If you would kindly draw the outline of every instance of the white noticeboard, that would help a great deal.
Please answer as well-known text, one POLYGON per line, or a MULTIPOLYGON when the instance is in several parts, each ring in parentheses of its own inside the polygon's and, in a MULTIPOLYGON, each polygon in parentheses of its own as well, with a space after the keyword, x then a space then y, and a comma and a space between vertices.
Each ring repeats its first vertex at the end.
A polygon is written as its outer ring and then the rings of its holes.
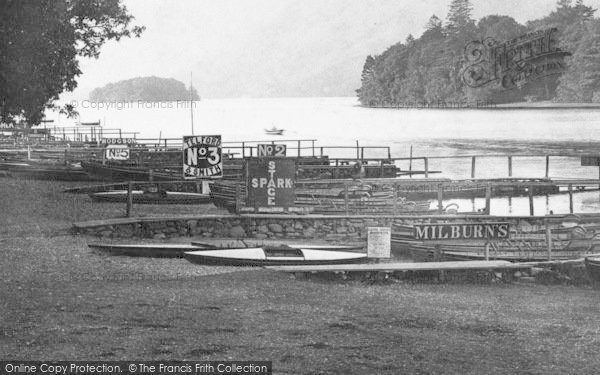
POLYGON ((105 156, 107 160, 128 160, 130 157, 130 151, 128 145, 107 145, 105 151, 105 156))
POLYGON ((370 258, 390 258, 391 248, 391 227, 368 227, 367 248, 367 256, 370 258))

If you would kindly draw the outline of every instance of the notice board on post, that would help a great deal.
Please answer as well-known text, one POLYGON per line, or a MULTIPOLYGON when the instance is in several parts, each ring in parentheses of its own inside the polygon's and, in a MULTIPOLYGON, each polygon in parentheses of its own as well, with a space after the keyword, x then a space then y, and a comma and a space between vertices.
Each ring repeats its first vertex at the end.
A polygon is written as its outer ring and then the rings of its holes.
POLYGON ((183 136, 183 177, 186 179, 202 179, 223 178, 222 148, 221 135, 213 135, 209 136, 183 136))
POLYGON ((275 157, 273 158, 264 158, 250 159, 246 161, 247 179, 246 177, 248 195, 246 205, 248 209, 252 208, 254 212, 286 212, 294 205, 295 197, 296 166, 295 160, 275 157))
POLYGON ((391 254, 391 227, 367 227, 367 254, 368 258, 390 258, 391 254))

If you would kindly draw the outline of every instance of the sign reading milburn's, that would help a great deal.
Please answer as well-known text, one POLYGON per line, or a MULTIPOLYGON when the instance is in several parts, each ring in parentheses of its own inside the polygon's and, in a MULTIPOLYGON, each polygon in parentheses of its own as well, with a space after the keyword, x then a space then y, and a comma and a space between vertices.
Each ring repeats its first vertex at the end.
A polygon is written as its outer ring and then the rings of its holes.
POLYGON ((218 135, 214 136, 183 136, 183 174, 184 178, 219 178, 223 176, 222 159, 221 136, 218 135))
POLYGON ((557 46, 556 27, 544 30, 538 30, 504 42, 498 42, 492 38, 472 42, 466 45, 464 54, 465 60, 461 74, 462 79, 465 84, 474 88, 495 82, 507 89, 520 87, 534 80, 564 72, 566 68, 563 58, 571 53, 562 50, 557 46))
POLYGON ((414 227, 414 236, 416 240, 456 240, 460 239, 485 240, 507 239, 510 235, 510 227, 508 222, 495 222, 493 223, 471 223, 417 224, 414 227))

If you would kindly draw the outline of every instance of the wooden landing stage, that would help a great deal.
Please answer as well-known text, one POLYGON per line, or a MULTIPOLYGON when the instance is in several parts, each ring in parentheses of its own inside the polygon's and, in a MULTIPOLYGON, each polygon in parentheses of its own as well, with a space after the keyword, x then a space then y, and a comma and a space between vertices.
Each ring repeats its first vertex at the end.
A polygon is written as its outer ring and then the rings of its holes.
POLYGON ((527 264, 512 263, 508 261, 456 261, 452 262, 443 262, 393 263, 348 264, 346 265, 321 265, 305 266, 301 265, 295 266, 268 266, 264 268, 277 271, 296 273, 340 272, 386 272, 409 271, 450 271, 454 270, 458 271, 471 270, 513 270, 530 269, 533 265, 527 264))

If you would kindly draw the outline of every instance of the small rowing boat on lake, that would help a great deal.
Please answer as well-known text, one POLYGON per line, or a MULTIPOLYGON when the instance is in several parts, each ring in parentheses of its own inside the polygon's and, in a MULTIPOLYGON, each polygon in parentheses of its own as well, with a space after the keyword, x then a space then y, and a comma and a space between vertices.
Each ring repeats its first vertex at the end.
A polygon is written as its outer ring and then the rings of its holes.
POLYGON ((271 129, 265 129, 265 133, 268 135, 283 135, 284 129, 279 129, 273 126, 271 129))
POLYGON ((343 264, 360 262, 366 259, 366 254, 354 252, 285 247, 281 248, 266 248, 249 248, 214 250, 206 250, 185 252, 184 256, 189 262, 205 265, 259 266, 280 265, 308 265, 343 264))

